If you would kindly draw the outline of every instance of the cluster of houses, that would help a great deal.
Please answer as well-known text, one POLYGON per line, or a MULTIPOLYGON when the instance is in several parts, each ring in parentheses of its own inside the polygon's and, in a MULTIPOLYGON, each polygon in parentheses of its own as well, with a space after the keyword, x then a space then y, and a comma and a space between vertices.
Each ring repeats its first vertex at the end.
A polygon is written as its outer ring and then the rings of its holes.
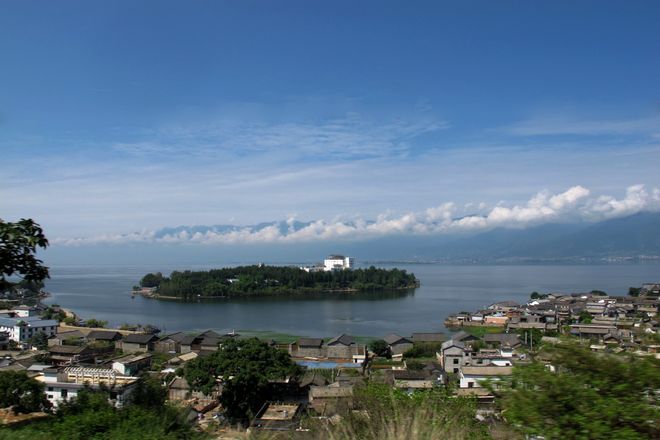
MULTIPOLYGON (((442 333, 414 333, 407 337, 392 333, 382 338, 387 347, 387 359, 375 354, 352 336, 344 334, 331 338, 300 338, 288 344, 269 343, 276 348, 287 351, 295 362, 308 367, 302 376, 273 381, 272 386, 278 388, 282 401, 265 403, 251 423, 254 429, 297 429, 303 413, 324 418, 360 409, 354 395, 354 389, 366 380, 379 381, 406 392, 410 392, 452 385, 455 395, 475 395, 481 412, 492 412, 494 398, 490 385, 512 374, 513 366, 529 362, 527 354, 540 330, 548 340, 565 333, 589 341, 593 350, 629 351, 647 355, 654 355, 659 349, 647 335, 657 334, 658 295, 659 285, 645 285, 635 297, 606 296, 599 293, 538 295, 523 305, 509 301, 499 302, 475 313, 461 313, 450 316, 445 324, 458 330, 447 336, 442 333), (490 327, 484 332, 465 331, 470 327, 490 327)), ((167 386, 169 399, 187 406, 200 423, 222 416, 216 408, 223 390, 220 382, 209 395, 192 390, 185 378, 176 376, 177 369, 191 360, 212 354, 227 340, 240 336, 234 332, 223 334, 210 330, 193 334, 180 332, 164 335, 117 330, 59 327, 56 321, 42 320, 29 307, 18 307, 12 310, 0 312, 0 339, 24 343, 30 339, 30 330, 44 332, 48 338, 47 352, 22 353, 0 359, 0 370, 23 370, 44 384, 47 398, 55 407, 72 398, 85 386, 111 388, 111 402, 119 408, 128 401, 143 372, 159 375, 167 386)))
POLYGON ((658 346, 648 342, 647 335, 657 334, 660 326, 656 318, 660 305, 657 292, 660 288, 659 284, 645 284, 640 290, 640 296, 608 296, 601 292, 566 294, 555 293, 539 295, 522 305, 512 301, 499 302, 474 313, 460 313, 449 316, 445 322, 446 327, 500 327, 509 333, 525 330, 537 330, 548 336, 567 334, 593 341, 592 349, 599 350, 612 349, 616 351, 624 350, 641 353, 655 352, 658 346))
POLYGON ((300 338, 288 346, 288 353, 295 359, 318 360, 322 359, 340 362, 350 362, 358 364, 362 364, 365 360, 367 355, 367 349, 365 345, 356 343, 355 339, 349 335, 343 334, 325 341, 321 338, 300 338))

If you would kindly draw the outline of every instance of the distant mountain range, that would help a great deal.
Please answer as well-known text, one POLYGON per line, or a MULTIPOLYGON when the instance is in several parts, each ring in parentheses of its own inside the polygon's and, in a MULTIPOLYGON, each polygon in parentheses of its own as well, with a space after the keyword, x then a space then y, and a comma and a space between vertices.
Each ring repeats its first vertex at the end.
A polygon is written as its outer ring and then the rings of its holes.
MULTIPOLYGON (((273 245, 271 247, 286 249, 287 255, 298 255, 303 259, 312 254, 321 256, 326 253, 341 252, 355 256, 360 260, 383 261, 387 260, 469 262, 563 261, 593 261, 607 259, 648 259, 660 256, 660 213, 643 212, 631 216, 603 221, 598 223, 576 223, 548 224, 522 229, 511 229, 501 228, 475 234, 426 236, 409 234, 365 240, 340 240, 301 244, 273 245)), ((247 230, 255 232, 274 226, 282 235, 308 227, 312 222, 288 221, 275 221, 247 226, 224 225, 165 228, 156 232, 157 238, 169 235, 204 233, 209 232, 224 233, 247 230)))
POLYGON ((431 248, 427 247, 424 252, 435 258, 451 260, 464 259, 489 260, 510 260, 515 259, 528 260, 597 259, 621 257, 660 256, 660 213, 639 213, 632 216, 608 220, 597 223, 557 224, 549 224, 523 229, 497 229, 468 237, 464 237, 444 243, 439 243, 431 248))

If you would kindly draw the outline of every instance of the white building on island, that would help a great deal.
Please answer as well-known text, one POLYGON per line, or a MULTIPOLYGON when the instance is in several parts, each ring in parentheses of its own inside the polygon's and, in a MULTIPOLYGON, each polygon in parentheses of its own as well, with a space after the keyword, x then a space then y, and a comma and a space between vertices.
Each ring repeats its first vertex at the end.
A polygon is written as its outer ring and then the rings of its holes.
POLYGON ((350 257, 346 257, 342 255, 331 255, 324 260, 324 271, 342 270, 354 268, 354 259, 350 257))
POLYGON ((325 272, 337 270, 343 270, 350 269, 354 268, 355 263, 354 258, 350 257, 346 257, 342 255, 330 255, 324 260, 323 264, 320 263, 313 266, 301 266, 300 269, 309 272, 320 272, 325 271, 325 272))

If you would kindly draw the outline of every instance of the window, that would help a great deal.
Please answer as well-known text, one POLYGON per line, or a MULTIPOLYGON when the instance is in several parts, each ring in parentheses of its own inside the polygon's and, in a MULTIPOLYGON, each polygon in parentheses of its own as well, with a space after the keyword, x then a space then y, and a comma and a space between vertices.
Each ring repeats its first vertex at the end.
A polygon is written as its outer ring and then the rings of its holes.
POLYGON ((468 388, 473 388, 474 386, 474 382, 468 382, 468 388))
POLYGON ((61 392, 61 397, 65 399, 67 398, 68 394, 68 390, 64 389, 62 389, 61 392))
POLYGON ((459 359, 455 358, 453 360, 453 364, 457 364, 459 363, 459 359))
POLYGON ((53 387, 49 387, 48 386, 47 391, 53 391, 53 387))
POLYGON ((459 369, 458 368, 454 368, 453 371, 453 373, 458 373, 459 371, 459 369))

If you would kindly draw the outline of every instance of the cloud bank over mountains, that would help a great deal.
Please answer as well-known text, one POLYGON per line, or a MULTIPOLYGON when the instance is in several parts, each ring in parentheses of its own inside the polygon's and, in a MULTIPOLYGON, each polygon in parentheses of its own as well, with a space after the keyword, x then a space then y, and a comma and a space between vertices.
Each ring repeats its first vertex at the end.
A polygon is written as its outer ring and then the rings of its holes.
POLYGON ((131 233, 73 238, 56 238, 51 240, 51 244, 71 246, 82 245, 148 243, 220 245, 228 244, 308 243, 318 241, 347 240, 366 240, 389 236, 412 234, 417 235, 465 234, 476 233, 499 228, 522 228, 549 223, 594 222, 626 216, 645 211, 660 211, 660 189, 639 184, 627 188, 624 196, 619 198, 609 195, 595 195, 587 188, 577 185, 555 194, 543 190, 530 198, 526 203, 516 204, 499 203, 492 207, 484 203, 459 205, 453 202, 449 202, 417 212, 411 212, 399 215, 384 213, 371 220, 360 218, 337 218, 329 220, 323 219, 305 222, 293 218, 247 226, 224 225, 208 226, 183 226, 131 233))

